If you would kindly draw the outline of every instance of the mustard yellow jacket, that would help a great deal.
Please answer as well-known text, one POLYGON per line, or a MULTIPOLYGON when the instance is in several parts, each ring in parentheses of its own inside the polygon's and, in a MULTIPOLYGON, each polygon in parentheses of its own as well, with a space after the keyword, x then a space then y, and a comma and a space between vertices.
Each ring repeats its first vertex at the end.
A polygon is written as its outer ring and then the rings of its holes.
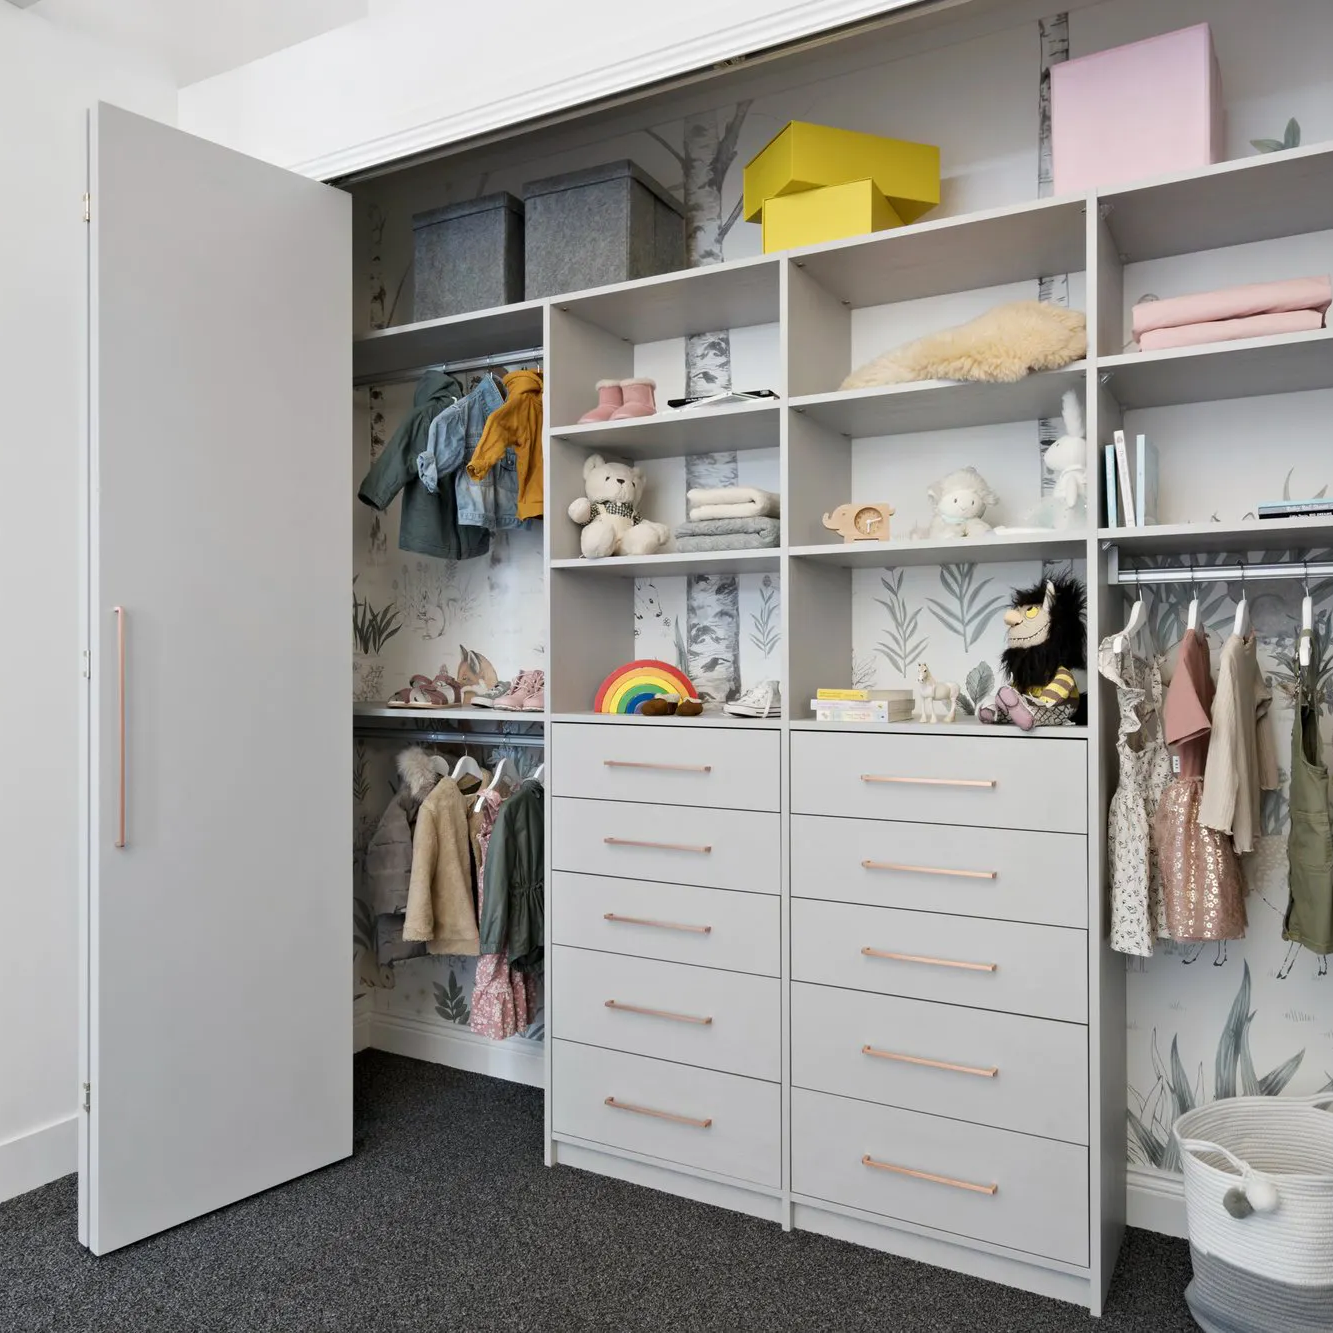
POLYGON ((518 469, 519 489, 517 514, 520 520, 541 517, 544 512, 542 435, 543 421, 543 377, 539 370, 519 370, 505 376, 506 402, 492 413, 466 470, 472 480, 481 481, 499 461, 508 447, 514 448, 518 469))

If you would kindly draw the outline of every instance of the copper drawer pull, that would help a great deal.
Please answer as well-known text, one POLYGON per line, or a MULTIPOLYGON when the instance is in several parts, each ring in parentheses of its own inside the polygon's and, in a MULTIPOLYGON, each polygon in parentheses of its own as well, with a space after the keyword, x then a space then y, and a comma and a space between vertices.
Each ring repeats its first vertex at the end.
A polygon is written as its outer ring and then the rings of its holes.
POLYGON ((627 768, 709 774, 712 770, 712 765, 690 765, 655 763, 635 761, 603 760, 604 766, 612 768, 627 768))
POLYGON ((863 860, 861 864, 865 869, 882 870, 943 876, 994 880, 998 876, 996 871, 981 871, 930 867, 868 860, 863 860))
POLYGON ((862 1049, 862 1054, 882 1059, 987 1078, 995 1078, 998 1074, 998 1067, 982 1068, 935 1060, 879 1050, 866 1044, 862 1049))
POLYGON ((712 1016, 700 1017, 622 1003, 612 999, 604 1002, 604 1007, 614 1010, 633 1013, 702 1026, 711 1025, 713 1021, 712 1016))
POLYGON ((625 916, 613 913, 605 913, 603 919, 607 921, 707 935, 711 933, 711 925, 692 925, 625 916))
POLYGON ((713 1118, 697 1119, 617 1101, 614 1096, 609 1096, 604 1099, 604 1105, 616 1109, 704 1129, 711 1128, 713 1118))
POLYGON ((711 845, 699 846, 624 839, 612 837, 605 837, 603 841, 607 845, 685 852, 699 854, 709 854, 712 850, 711 845))
POLYGON ((994 973, 997 969, 997 964, 942 959, 874 949, 867 946, 861 949, 862 956, 951 968, 994 973))
POLYGON ((118 691, 117 709, 118 713, 118 831, 114 846, 123 850, 126 846, 126 683, 125 610, 123 605, 114 608, 117 627, 118 691))
POLYGON ((862 1158, 862 1164, 873 1168, 962 1190, 993 1196, 998 1192, 998 1184, 982 1185, 912 1169, 879 1161, 865 1154, 862 1158))
POLYGON ((861 781, 869 783, 886 783, 960 787, 993 788, 997 785, 995 780, 896 776, 861 774, 861 781))

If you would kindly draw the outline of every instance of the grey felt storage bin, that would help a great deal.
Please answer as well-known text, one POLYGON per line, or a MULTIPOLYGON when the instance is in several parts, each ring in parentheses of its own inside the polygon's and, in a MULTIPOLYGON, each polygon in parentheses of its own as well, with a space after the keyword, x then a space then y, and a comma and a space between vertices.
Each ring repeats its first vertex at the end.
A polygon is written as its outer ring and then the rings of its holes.
POLYGON ((500 192, 415 215, 414 320, 421 321, 509 304, 524 299, 524 204, 508 192, 500 192))
POLYGON ((525 216, 525 292, 532 299, 655 275, 685 267, 684 208, 666 189, 633 162, 623 160, 526 183, 524 187, 525 216))

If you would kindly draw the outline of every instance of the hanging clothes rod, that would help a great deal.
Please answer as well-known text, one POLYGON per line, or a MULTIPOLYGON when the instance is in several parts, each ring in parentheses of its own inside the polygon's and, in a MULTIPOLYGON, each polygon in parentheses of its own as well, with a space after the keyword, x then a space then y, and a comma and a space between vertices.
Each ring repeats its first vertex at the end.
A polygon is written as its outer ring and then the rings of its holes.
POLYGON ((1132 586, 1178 584, 1240 580, 1244 582, 1263 580, 1326 578, 1333 577, 1333 563, 1327 562, 1293 562, 1254 564, 1239 562, 1217 565, 1200 565, 1181 568, 1150 568, 1140 569, 1121 566, 1115 571, 1115 581, 1122 585, 1132 586))
POLYGON ((353 726, 356 739, 390 740, 408 745, 418 743, 476 746, 516 746, 522 748, 545 748, 545 737, 543 733, 507 733, 493 730, 477 731, 454 731, 434 727, 419 731, 411 727, 365 726, 358 724, 353 726))
POLYGON ((448 362, 431 364, 384 374, 368 374, 355 377, 353 382, 355 387, 382 386, 415 381, 430 372, 452 374, 519 364, 544 361, 544 348, 536 347, 448 362))

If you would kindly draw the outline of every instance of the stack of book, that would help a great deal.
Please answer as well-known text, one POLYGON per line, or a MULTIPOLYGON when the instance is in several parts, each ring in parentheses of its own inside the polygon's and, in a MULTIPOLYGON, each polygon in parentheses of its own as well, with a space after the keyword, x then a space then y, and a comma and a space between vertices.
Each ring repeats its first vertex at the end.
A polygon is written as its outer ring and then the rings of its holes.
POLYGON ((1142 434, 1137 435, 1132 446, 1121 429, 1114 432, 1114 444, 1105 446, 1105 495, 1108 526, 1114 528, 1122 526, 1128 528, 1157 524, 1158 478, 1158 460, 1156 450, 1142 434))
POLYGON ((915 698, 911 690, 868 690, 849 688, 818 689, 810 705, 818 722, 892 722, 911 721, 915 711, 915 698))
POLYGON ((1322 517, 1333 516, 1333 498, 1317 498, 1310 500, 1301 501, 1285 500, 1260 504, 1257 509, 1259 519, 1264 520, 1273 519, 1322 517))

